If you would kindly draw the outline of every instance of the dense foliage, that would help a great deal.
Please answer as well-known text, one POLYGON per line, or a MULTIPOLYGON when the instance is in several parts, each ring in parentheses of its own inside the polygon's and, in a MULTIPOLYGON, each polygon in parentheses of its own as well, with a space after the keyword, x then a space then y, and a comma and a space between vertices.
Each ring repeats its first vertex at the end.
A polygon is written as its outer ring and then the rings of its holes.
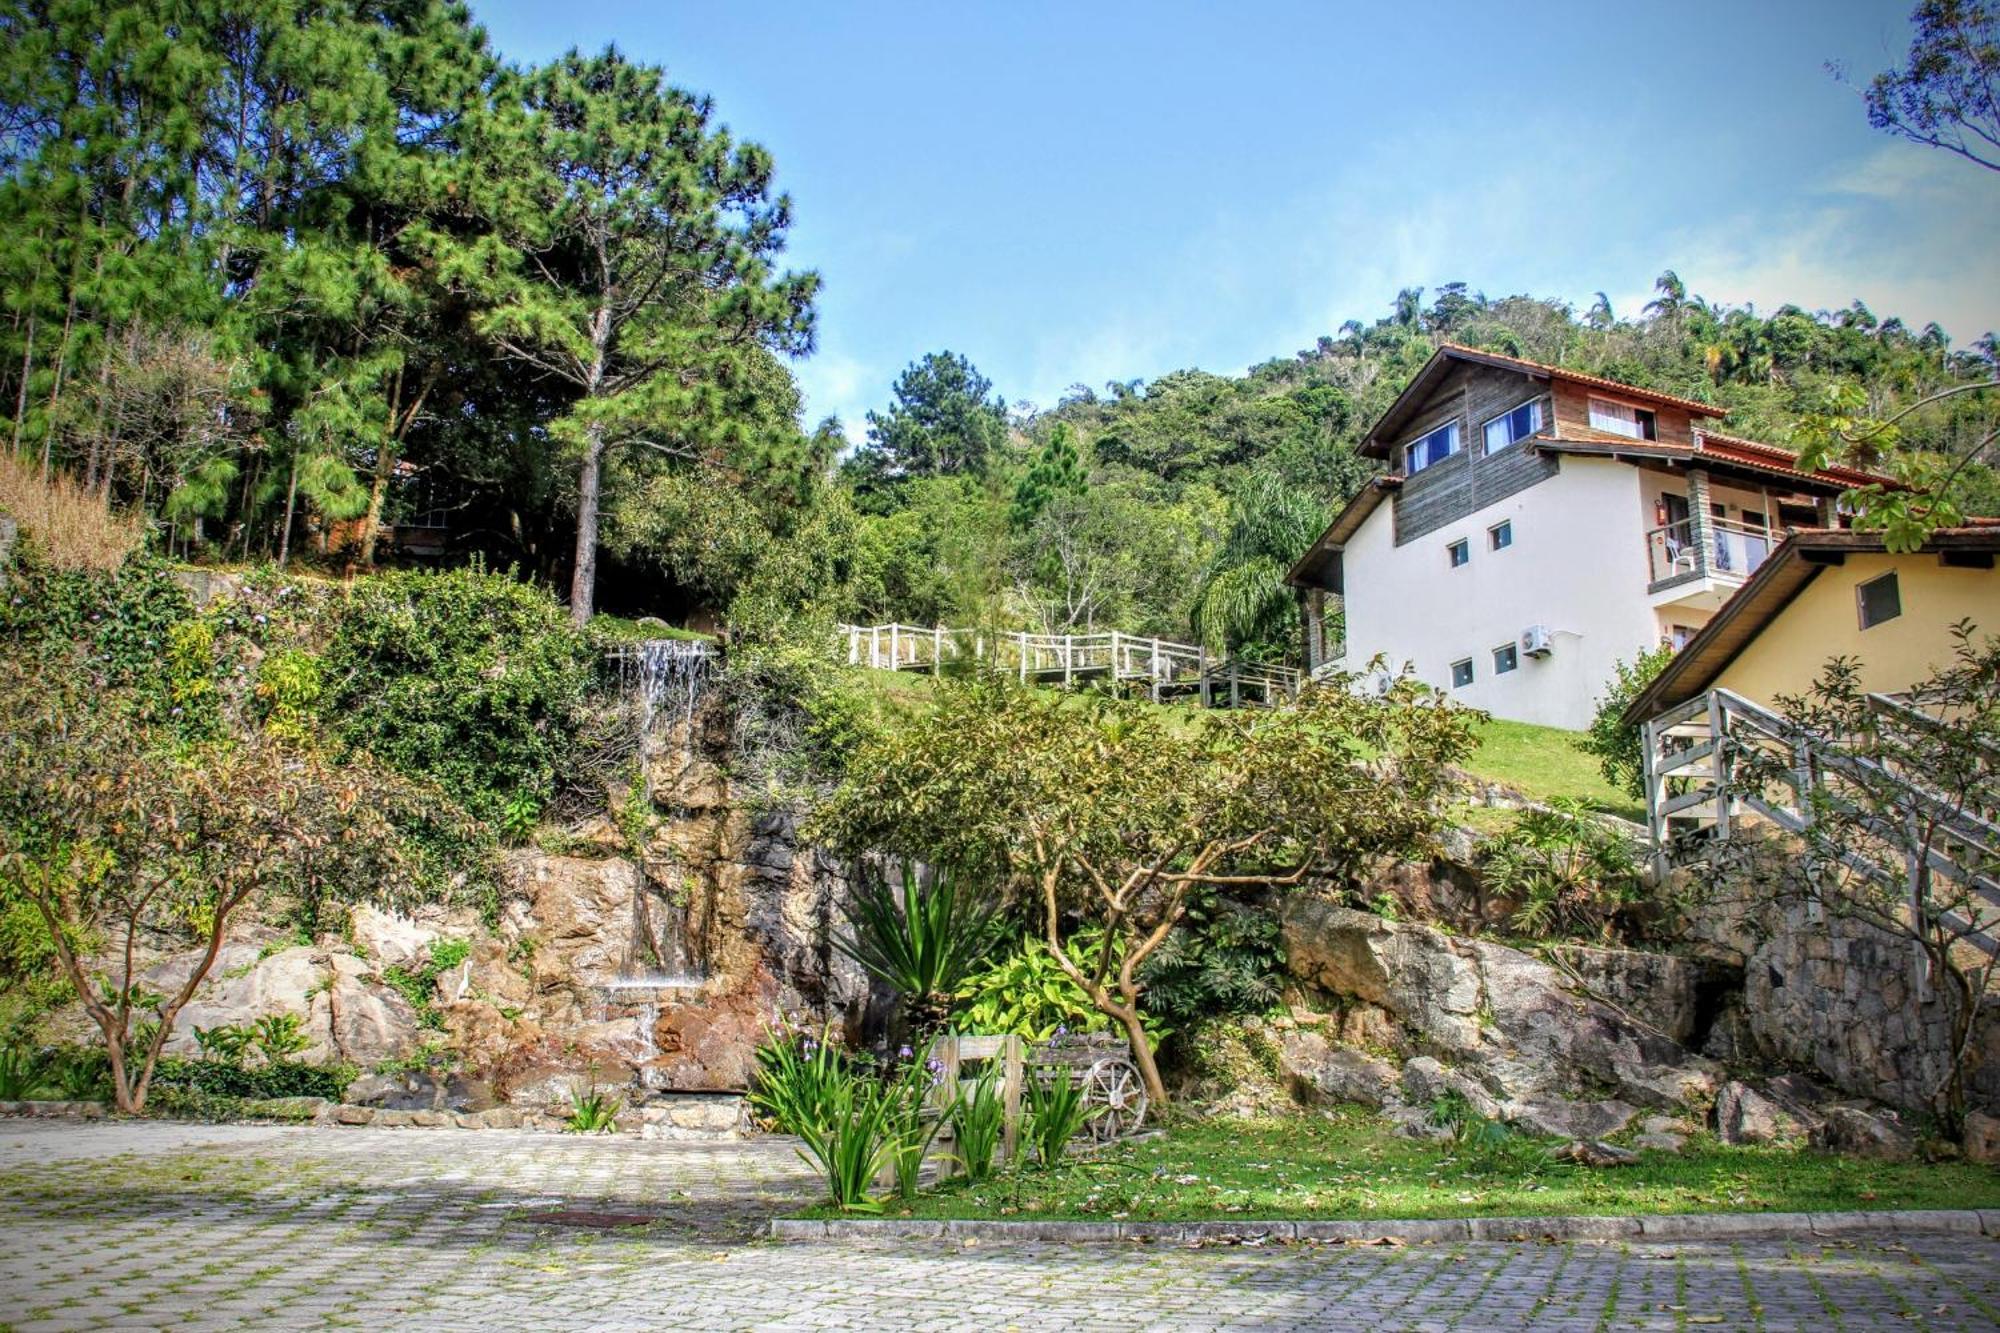
POLYGON ((1292 708, 1202 713, 1183 722, 1154 706, 1107 697, 1075 698, 986 678, 942 687, 934 709, 865 743, 816 815, 817 830, 840 848, 933 858, 988 871, 1026 907, 1051 958, 1127 1036, 1152 1097, 1165 1099, 1139 1002, 1146 984, 1139 970, 1183 922, 1193 901, 1212 888, 1297 885, 1310 873, 1345 878, 1377 856, 1422 854, 1442 827, 1454 766, 1472 749, 1475 714, 1404 678, 1381 697, 1364 697, 1343 680, 1306 692, 1292 708), (1100 928, 1108 945, 1090 966, 1071 950, 1078 925, 1100 928))
POLYGON ((324 659, 325 713, 335 735, 352 747, 367 750, 406 773, 434 781, 476 814, 497 818, 509 797, 519 796, 540 807, 552 792, 555 774, 572 744, 596 664, 586 642, 543 592, 510 579, 463 570, 446 574, 396 573, 358 583, 338 618, 324 659))

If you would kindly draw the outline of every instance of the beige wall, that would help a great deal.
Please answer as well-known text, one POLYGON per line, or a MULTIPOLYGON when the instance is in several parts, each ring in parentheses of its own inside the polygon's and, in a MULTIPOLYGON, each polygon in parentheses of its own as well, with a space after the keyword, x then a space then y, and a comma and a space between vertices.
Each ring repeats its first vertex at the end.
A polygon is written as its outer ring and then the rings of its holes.
POLYGON ((1804 693, 1831 657, 1847 656, 1861 663, 1860 684, 1872 693, 1905 690, 1947 659, 1952 649, 1950 626, 1960 619, 1971 619, 1986 635, 2000 635, 2000 571, 1942 567, 1936 554, 1907 555, 1851 554, 1842 565, 1827 567, 1722 671, 1715 684, 1767 705, 1778 695, 1804 693), (1856 586, 1893 569, 1899 574, 1902 615, 1865 630, 1860 629, 1856 586))

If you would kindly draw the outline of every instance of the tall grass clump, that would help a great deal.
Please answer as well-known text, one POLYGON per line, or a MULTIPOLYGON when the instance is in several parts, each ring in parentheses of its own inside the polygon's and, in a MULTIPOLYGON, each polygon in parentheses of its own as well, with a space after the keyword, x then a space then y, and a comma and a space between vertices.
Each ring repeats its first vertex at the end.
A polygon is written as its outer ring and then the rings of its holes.
POLYGON ((51 471, 45 479, 37 463, 0 451, 0 512, 14 518, 46 564, 60 570, 114 571, 140 544, 145 528, 143 516, 135 512, 119 513, 111 510, 105 500, 60 471, 51 471))

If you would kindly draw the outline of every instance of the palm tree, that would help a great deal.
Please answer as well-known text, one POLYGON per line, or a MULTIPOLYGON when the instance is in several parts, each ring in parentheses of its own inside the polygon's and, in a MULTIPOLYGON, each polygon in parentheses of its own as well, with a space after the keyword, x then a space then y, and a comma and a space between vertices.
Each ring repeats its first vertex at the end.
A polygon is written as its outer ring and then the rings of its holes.
POLYGON ((1686 287, 1675 271, 1668 269, 1656 279, 1655 290, 1661 294, 1644 307, 1647 312, 1667 319, 1671 323, 1677 323, 1686 299, 1686 287))
POLYGON ((1259 472, 1231 502, 1231 525, 1222 547, 1205 572, 1190 616, 1195 634, 1215 652, 1229 652, 1247 643, 1287 643, 1294 637, 1296 602, 1285 580, 1286 571, 1329 521, 1326 507, 1310 493, 1289 485, 1275 474, 1259 472))
POLYGON ((1601 290, 1595 293, 1595 300, 1586 315, 1586 322, 1591 328, 1599 330, 1610 328, 1617 321, 1606 293, 1601 290))

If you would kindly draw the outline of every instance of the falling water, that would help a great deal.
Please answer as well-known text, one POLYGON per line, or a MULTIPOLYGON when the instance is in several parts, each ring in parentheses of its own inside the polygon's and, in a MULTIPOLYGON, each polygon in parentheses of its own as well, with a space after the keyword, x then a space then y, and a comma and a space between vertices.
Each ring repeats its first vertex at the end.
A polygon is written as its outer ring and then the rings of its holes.
MULTIPOLYGON (((696 932, 690 929, 692 885, 683 880, 677 892, 662 894, 642 889, 634 895, 630 939, 616 977, 602 987, 609 997, 639 1006, 642 1032, 649 1033, 660 1001, 681 999, 703 987, 707 968, 692 940, 696 932)), ((637 741, 647 800, 651 800, 653 764, 664 746, 674 742, 674 730, 686 728, 711 677, 716 655, 713 646, 701 640, 653 639, 640 642, 620 656, 621 676, 638 703, 637 741)), ((692 744, 684 734, 678 743, 692 744)))

